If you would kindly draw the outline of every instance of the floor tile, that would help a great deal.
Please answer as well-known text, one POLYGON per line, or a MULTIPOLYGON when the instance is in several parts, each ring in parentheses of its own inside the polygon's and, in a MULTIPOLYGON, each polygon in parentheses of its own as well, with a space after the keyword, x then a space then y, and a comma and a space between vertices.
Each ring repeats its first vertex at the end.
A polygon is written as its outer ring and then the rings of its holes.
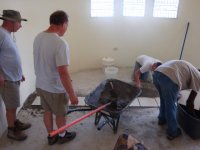
POLYGON ((155 99, 158 106, 159 108, 160 104, 160 97, 156 97, 155 99))
POLYGON ((34 101, 33 101, 32 105, 41 105, 40 101, 40 97, 38 95, 34 101))
POLYGON ((145 106, 152 107, 157 107, 157 104, 155 98, 141 97, 138 98, 140 103, 141 107, 147 107, 145 106))
POLYGON ((138 100, 138 98, 137 98, 134 100, 133 101, 130 105, 131 106, 140 106, 140 104, 138 100))
POLYGON ((86 98, 84 97, 78 97, 79 102, 78 105, 81 106, 85 106, 86 105, 84 99, 86 98))

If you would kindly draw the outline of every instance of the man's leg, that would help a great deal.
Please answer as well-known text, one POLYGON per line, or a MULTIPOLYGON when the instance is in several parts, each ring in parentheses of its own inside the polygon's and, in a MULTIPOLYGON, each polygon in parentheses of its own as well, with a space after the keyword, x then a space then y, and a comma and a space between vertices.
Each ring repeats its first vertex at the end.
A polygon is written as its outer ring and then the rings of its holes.
MULTIPOLYGON (((58 94, 53 97, 56 98, 56 101, 53 102, 57 102, 53 104, 52 109, 56 116, 56 123, 58 128, 62 127, 66 125, 66 119, 65 117, 67 113, 67 111, 69 99, 65 93, 61 94, 58 94)), ((59 134, 58 143, 62 144, 69 141, 73 140, 76 136, 76 132, 69 132, 66 130, 60 133, 59 134)))
MULTIPOLYGON (((62 132, 59 134, 59 136, 58 143, 62 144, 72 140, 76 137, 76 132, 69 132, 66 130, 62 132)), ((58 127, 59 128, 64 126, 65 124, 66 126, 66 120, 64 116, 56 116, 56 123, 58 127)))
POLYGON ((14 108, 12 109, 6 109, 6 115, 8 126, 9 127, 13 127, 16 125, 14 125, 16 118, 16 109, 14 108))
POLYGON ((56 124, 58 128, 60 128, 64 126, 65 124, 66 126, 66 121, 65 117, 61 116, 56 116, 56 124))
POLYGON ((53 130, 53 114, 49 111, 45 110, 43 118, 46 129, 48 133, 52 132, 53 130))
POLYGON ((8 126, 8 132, 7 137, 16 140, 25 140, 27 137, 28 136, 21 132, 21 130, 24 130, 30 127, 32 125, 28 124, 25 124, 16 119, 16 110, 18 106, 19 108, 20 103, 20 99, 19 92, 20 82, 17 82, 5 81, 3 87, 2 85, 0 92, 1 90, 1 95, 6 107, 6 115, 8 126))
POLYGON ((161 80, 160 77, 160 73, 158 72, 154 72, 153 77, 153 82, 155 86, 159 93, 160 99, 160 105, 158 119, 158 124, 160 125, 164 125, 166 123, 165 112, 165 104, 164 99, 162 94, 160 85, 159 81, 161 80))
POLYGON ((168 128, 167 129, 167 138, 168 136, 170 140, 180 135, 181 132, 179 128, 178 127, 176 116, 177 109, 176 107, 177 95, 179 91, 179 89, 177 85, 170 79, 167 76, 163 75, 162 74, 162 78, 160 80, 161 90, 163 97, 165 105, 165 116, 167 123, 168 128))

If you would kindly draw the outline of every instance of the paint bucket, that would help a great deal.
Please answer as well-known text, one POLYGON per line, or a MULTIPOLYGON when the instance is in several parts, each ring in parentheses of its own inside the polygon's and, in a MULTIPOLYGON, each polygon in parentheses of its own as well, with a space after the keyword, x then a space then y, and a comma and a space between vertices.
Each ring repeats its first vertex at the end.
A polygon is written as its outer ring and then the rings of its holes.
POLYGON ((102 58, 102 60, 103 69, 104 71, 106 67, 110 67, 114 65, 115 63, 114 62, 114 58, 109 57, 106 57, 102 58))
POLYGON ((119 69, 116 67, 110 66, 112 67, 105 67, 105 72, 104 70, 106 77, 106 79, 114 79, 115 78, 116 80, 119 69))

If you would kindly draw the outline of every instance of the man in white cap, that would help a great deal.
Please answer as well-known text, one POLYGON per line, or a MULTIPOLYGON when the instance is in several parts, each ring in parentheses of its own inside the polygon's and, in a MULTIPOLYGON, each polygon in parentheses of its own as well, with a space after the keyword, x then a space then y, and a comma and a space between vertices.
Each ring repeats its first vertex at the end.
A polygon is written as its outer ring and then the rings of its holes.
POLYGON ((22 67, 21 60, 17 46, 15 42, 15 39, 12 38, 11 33, 17 32, 22 26, 21 25, 21 21, 28 21, 25 19, 21 18, 21 16, 19 12, 14 10, 3 10, 3 14, 0 18, 4 21, 0 27, 0 95, 2 98, 5 104, 6 110, 6 115, 8 127, 8 130, 7 137, 16 140, 21 141, 26 139, 27 137, 28 136, 21 131, 31 127, 31 124, 27 123, 23 123, 17 119, 16 118, 16 111, 17 109, 20 105, 20 95, 19 91, 20 87, 20 82, 25 80, 25 78, 22 73, 22 67))
POLYGON ((136 58, 136 61, 132 77, 134 80, 137 87, 141 88, 141 80, 143 81, 147 81, 150 75, 150 72, 155 70, 158 66, 162 64, 160 60, 156 59, 146 55, 141 55, 136 58))

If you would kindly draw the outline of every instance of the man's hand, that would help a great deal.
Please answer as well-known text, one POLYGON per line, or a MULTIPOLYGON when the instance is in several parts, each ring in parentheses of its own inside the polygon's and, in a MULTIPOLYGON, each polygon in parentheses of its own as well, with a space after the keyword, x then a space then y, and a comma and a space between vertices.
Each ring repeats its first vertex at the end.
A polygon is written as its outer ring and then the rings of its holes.
POLYGON ((25 81, 25 77, 26 76, 22 75, 22 79, 21 80, 22 82, 25 81))
POLYGON ((71 96, 73 97, 70 97, 71 104, 73 105, 77 105, 78 103, 79 102, 77 97, 75 96, 71 96))
POLYGON ((141 88, 141 83, 140 79, 141 73, 139 68, 134 74, 134 78, 135 84, 138 88, 141 88))

